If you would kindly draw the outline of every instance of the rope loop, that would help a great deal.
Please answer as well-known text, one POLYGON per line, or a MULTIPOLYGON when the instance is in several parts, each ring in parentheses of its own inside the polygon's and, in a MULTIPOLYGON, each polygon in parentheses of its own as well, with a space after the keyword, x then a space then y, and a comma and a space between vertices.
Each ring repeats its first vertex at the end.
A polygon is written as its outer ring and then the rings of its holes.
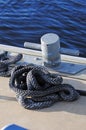
POLYGON ((22 54, 18 54, 14 56, 8 55, 8 52, 6 51, 4 51, 0 53, 0 76, 7 77, 9 77, 11 74, 11 72, 16 63, 22 59, 22 54))
POLYGON ((9 83, 10 88, 16 93, 16 97, 18 101, 24 108, 29 109, 40 109, 51 106, 53 104, 58 101, 73 101, 78 99, 79 98, 79 94, 71 85, 67 84, 63 84, 63 80, 61 76, 57 74, 52 74, 44 67, 38 66, 31 64, 27 64, 29 65, 21 65, 16 67, 12 70, 11 77, 9 83))

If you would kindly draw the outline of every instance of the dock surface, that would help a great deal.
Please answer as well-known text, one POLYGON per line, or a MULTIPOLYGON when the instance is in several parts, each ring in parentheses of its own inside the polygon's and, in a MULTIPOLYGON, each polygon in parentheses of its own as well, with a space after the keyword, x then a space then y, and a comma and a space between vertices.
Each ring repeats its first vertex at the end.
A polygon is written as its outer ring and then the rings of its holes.
MULTIPOLYGON (((80 97, 79 100, 72 102, 58 102, 56 103, 52 106, 48 108, 43 109, 34 111, 25 109, 16 101, 15 94, 12 90, 9 89, 9 78, 4 78, 0 77, 0 129, 4 126, 10 124, 16 124, 28 129, 29 130, 82 130, 86 130, 86 97, 80 97)), ((64 78, 64 82, 67 83, 72 84, 75 88, 80 89, 86 90, 86 81, 82 80, 79 80, 71 78, 64 78)))

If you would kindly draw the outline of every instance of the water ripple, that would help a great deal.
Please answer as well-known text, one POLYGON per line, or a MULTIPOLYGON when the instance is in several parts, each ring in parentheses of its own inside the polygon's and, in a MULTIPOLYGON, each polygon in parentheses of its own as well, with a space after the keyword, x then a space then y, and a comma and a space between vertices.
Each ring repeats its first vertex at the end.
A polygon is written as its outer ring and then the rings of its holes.
POLYGON ((65 0, 50 0, 52 1, 46 0, 20 0, 22 1, 18 0, 13 1, 11 0, 0 0, 0 43, 2 44, 6 44, 10 45, 23 47, 23 43, 26 41, 36 42, 40 43, 40 37, 44 34, 50 32, 56 33, 60 36, 61 42, 61 46, 63 47, 75 49, 79 49, 80 51, 80 56, 82 56, 86 57, 86 1, 82 0, 69 0, 71 1, 65 0))

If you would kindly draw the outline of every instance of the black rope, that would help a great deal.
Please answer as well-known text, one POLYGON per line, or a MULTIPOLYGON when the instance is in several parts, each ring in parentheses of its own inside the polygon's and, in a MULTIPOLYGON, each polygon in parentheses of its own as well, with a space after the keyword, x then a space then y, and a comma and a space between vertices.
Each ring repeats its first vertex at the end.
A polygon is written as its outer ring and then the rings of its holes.
POLYGON ((6 57, 7 53, 7 51, 0 51, 0 61, 1 61, 6 57))
POLYGON ((82 90, 75 90, 71 85, 67 84, 63 84, 62 82, 63 80, 61 76, 59 75, 49 73, 47 69, 44 67, 37 66, 33 65, 21 65, 16 67, 12 70, 11 77, 9 83, 10 88, 16 93, 16 97, 18 101, 24 108, 29 109, 39 109, 51 106, 53 104, 58 101, 68 101, 68 102, 76 100, 81 96, 79 95, 85 95, 86 97, 86 91, 83 92, 82 90))
POLYGON ((0 53, 0 76, 7 77, 11 75, 11 71, 12 69, 18 61, 20 61, 22 57, 22 54, 18 54, 15 56, 8 55, 8 52, 6 51, 4 51, 0 53))

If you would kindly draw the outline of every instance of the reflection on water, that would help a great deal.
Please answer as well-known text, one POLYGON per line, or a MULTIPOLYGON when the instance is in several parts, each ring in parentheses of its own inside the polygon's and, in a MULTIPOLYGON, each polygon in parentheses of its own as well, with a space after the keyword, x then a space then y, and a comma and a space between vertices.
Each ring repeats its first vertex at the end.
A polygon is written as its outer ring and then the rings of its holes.
POLYGON ((37 42, 39 43, 40 41, 40 37, 44 34, 49 32, 53 32, 58 34, 60 36, 61 40, 61 46, 64 47, 76 49, 79 49, 80 51, 81 56, 82 56, 86 57, 86 14, 86 9, 85 11, 86 5, 86 1, 82 0, 69 0, 71 1, 65 0, 50 0, 52 1, 46 0, 20 0, 13 0, 15 1, 9 0, 0 0, 0 44, 6 44, 10 45, 19 46, 23 47, 23 43, 26 41, 37 42))

